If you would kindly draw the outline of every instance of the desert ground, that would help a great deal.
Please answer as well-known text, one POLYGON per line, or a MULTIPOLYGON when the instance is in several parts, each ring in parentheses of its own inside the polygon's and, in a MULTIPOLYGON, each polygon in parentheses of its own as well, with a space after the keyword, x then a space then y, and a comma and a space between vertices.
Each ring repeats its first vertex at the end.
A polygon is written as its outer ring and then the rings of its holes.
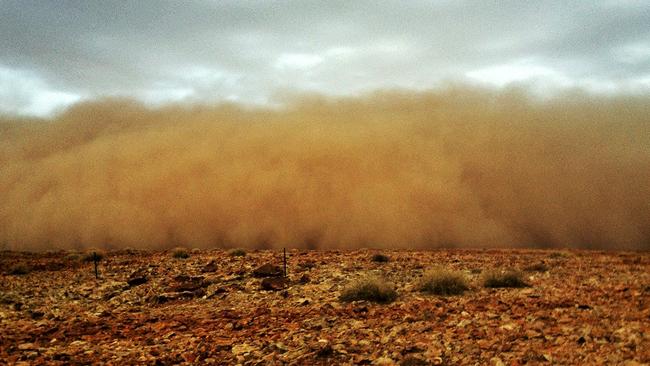
POLYGON ((0 364, 34 365, 51 364, 165 365, 178 364, 255 365, 457 365, 638 365, 650 363, 650 252, 633 252, 562 250, 478 250, 453 249, 421 251, 364 249, 358 250, 287 250, 287 276, 283 277, 283 253, 276 250, 197 250, 155 251, 124 250, 101 253, 96 279, 93 258, 84 253, 66 251, 42 253, 0 252, 0 364), (435 267, 461 271, 468 284, 468 290, 458 295, 441 296, 420 291, 418 284, 424 272, 435 267), (344 301, 339 297, 352 282, 369 274, 384 279, 398 294, 394 301, 344 301), (518 270, 526 286, 510 288, 485 288, 484 273, 504 268, 518 270))

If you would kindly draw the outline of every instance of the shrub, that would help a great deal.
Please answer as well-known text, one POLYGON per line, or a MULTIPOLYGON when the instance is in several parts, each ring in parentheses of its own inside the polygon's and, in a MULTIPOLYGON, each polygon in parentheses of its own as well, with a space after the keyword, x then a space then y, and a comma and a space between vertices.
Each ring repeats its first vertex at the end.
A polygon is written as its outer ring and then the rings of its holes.
POLYGON ((553 252, 549 254, 549 258, 554 259, 565 259, 569 257, 568 253, 564 252, 553 252))
POLYGON ((231 256, 236 257, 242 257, 246 256, 246 252, 245 250, 240 248, 235 248, 237 249, 232 249, 227 253, 231 256))
POLYGON ((69 253, 71 254, 67 254, 64 258, 64 260, 72 262, 74 262, 78 261, 82 259, 82 257, 80 254, 76 253, 69 253))
POLYGON ((466 277, 462 272, 442 268, 438 268, 426 272, 420 282, 418 287, 420 291, 437 295, 457 295, 461 294, 469 289, 468 283, 466 277))
POLYGON ((180 247, 176 248, 175 247, 172 251, 172 257, 174 258, 181 259, 185 259, 190 257, 189 253, 188 253, 187 249, 180 247))
POLYGON ((523 276, 520 272, 512 270, 492 270, 485 273, 483 280, 484 287, 491 288, 519 288, 526 287, 529 285, 523 280, 523 276))
POLYGON ((545 272, 549 270, 549 269, 544 263, 540 262, 541 263, 538 263, 531 265, 525 267, 524 270, 528 272, 545 272))
POLYGON ((409 355, 404 358, 400 364, 400 366, 428 366, 429 362, 415 356, 409 355))
POLYGON ((19 264, 15 264, 9 268, 8 273, 11 275, 25 275, 31 272, 31 268, 26 265, 22 263, 17 263, 19 264))
POLYGON ((89 262, 100 261, 104 258, 104 254, 101 251, 97 250, 90 250, 83 255, 83 259, 85 262, 89 262))
POLYGON ((139 250, 132 247, 127 247, 120 251, 119 252, 120 254, 127 255, 135 255, 139 253, 139 250))
POLYGON ((372 256, 372 261, 375 262, 382 263, 389 262, 389 257, 383 254, 377 253, 372 256))
POLYGON ((397 298, 397 294, 392 285, 386 282, 385 280, 378 277, 364 277, 364 278, 354 281, 344 288, 340 296, 340 300, 346 302, 363 300, 381 303, 389 303, 397 298))

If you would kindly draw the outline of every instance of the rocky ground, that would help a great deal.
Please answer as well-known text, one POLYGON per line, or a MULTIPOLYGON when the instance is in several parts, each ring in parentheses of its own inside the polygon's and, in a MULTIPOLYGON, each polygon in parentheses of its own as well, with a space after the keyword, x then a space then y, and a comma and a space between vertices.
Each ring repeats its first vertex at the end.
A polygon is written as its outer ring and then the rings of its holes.
POLYGON ((39 254, 0 252, 0 364, 113 364, 159 364, 288 365, 381 364, 424 365, 434 364, 509 365, 537 364, 558 365, 636 365, 650 363, 650 253, 520 250, 380 251, 390 257, 386 263, 371 260, 378 250, 324 251, 288 250, 288 279, 281 278, 282 253, 277 251, 248 251, 245 256, 235 256, 224 250, 192 250, 187 258, 175 258, 172 252, 123 251, 106 253, 99 263, 99 279, 95 278, 93 262, 69 252, 39 254), (443 266, 464 271, 470 280, 470 290, 458 296, 434 296, 418 292, 416 285, 424 270, 433 266, 443 266), (399 297, 392 303, 380 304, 364 301, 340 302, 341 291, 350 281, 370 273, 382 276, 395 285, 399 297), (519 268, 530 287, 494 289, 484 288, 481 283, 482 272, 495 268, 519 268))

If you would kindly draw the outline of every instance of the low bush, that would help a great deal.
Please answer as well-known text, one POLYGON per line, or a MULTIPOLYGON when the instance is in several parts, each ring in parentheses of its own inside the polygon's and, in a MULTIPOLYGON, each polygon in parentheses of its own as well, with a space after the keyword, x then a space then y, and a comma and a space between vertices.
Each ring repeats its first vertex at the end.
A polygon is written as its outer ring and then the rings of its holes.
POLYGON ((70 253, 66 255, 65 254, 64 260, 67 261, 72 262, 76 262, 82 260, 82 256, 78 253, 70 253))
POLYGON ((178 248, 174 248, 172 251, 172 257, 174 258, 181 259, 185 259, 190 257, 190 255, 186 248, 179 247, 178 248))
POLYGON ((432 294, 445 296, 450 295, 459 295, 470 289, 465 275, 460 271, 451 270, 442 268, 436 268, 425 273, 419 283, 418 288, 420 291, 432 294))
POLYGON ((372 261, 375 262, 382 263, 389 262, 390 258, 386 255, 378 253, 372 256, 372 261))
POLYGON ((400 364, 400 366, 426 366, 430 365, 430 363, 423 359, 412 355, 409 355, 404 358, 400 364))
POLYGON ((483 283, 484 287, 489 288, 517 288, 528 287, 529 285, 524 281, 523 276, 520 272, 512 270, 493 270, 485 272, 483 279, 483 283))
POLYGON ((88 262, 101 261, 104 257, 104 253, 98 250, 89 250, 91 251, 87 251, 83 256, 83 261, 88 262))
POLYGON ((397 298, 397 293, 394 289, 393 285, 378 277, 368 276, 352 282, 341 291, 340 300, 346 302, 363 300, 380 303, 389 303, 393 301, 397 298))
POLYGON ((21 263, 19 263, 12 265, 8 270, 8 274, 13 275, 25 275, 31 272, 31 268, 25 264, 21 263))
POLYGON ((127 247, 117 252, 120 254, 125 255, 136 255, 140 252, 139 250, 132 247, 127 247))
POLYGON ((244 249, 238 248, 234 248, 236 249, 232 249, 227 253, 231 256, 236 257, 242 257, 246 256, 246 252, 244 249))
POLYGON ((539 263, 538 263, 526 266, 524 269, 527 272, 547 272, 549 269, 547 265, 541 262, 539 263))

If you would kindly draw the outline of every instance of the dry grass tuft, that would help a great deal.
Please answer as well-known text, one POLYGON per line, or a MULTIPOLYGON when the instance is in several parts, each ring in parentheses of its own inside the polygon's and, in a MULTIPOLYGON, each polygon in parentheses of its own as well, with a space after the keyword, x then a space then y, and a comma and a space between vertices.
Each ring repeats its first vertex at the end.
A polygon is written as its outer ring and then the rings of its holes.
POLYGON ((459 295, 470 289, 465 275, 461 271, 457 271, 443 268, 435 268, 425 273, 419 283, 418 288, 420 291, 432 294, 445 296, 450 295, 459 295))
POLYGON ((174 258, 181 259, 185 259, 190 257, 190 255, 186 248, 179 247, 172 249, 172 257, 174 258))
POLYGON ((243 257, 247 254, 245 250, 240 248, 234 248, 236 249, 232 249, 228 252, 229 256, 236 257, 243 257))
POLYGON ((82 254, 71 252, 73 253, 66 254, 63 259, 66 261, 72 262, 76 262, 81 260, 84 258, 80 255, 82 254))
POLYGON ((100 261, 104 258, 104 254, 103 251, 92 249, 83 254, 83 261, 88 262, 100 261))
POLYGON ((541 262, 539 263, 534 264, 524 267, 524 271, 529 272, 547 272, 549 269, 549 267, 545 264, 541 262))
POLYGON ((549 254, 549 258, 554 259, 566 259, 569 257, 569 253, 567 252, 553 252, 549 254))
POLYGON ((25 275, 31 272, 32 269, 30 267, 23 263, 19 263, 12 265, 8 270, 8 274, 13 275, 25 275))
POLYGON ((393 301, 397 298, 397 293, 392 285, 382 278, 374 276, 367 276, 351 283, 344 288, 340 296, 340 300, 346 302, 363 300, 380 303, 389 303, 393 301))
POLYGON ((378 253, 372 256, 372 261, 375 262, 382 263, 389 262, 390 258, 386 255, 378 253))
POLYGON ((520 288, 529 286, 524 280, 521 272, 513 270, 492 270, 490 271, 486 271, 483 277, 483 283, 484 287, 489 288, 520 288))
POLYGON ((426 366, 430 365, 430 363, 423 359, 415 356, 413 355, 409 355, 404 358, 400 364, 400 366, 426 366))

